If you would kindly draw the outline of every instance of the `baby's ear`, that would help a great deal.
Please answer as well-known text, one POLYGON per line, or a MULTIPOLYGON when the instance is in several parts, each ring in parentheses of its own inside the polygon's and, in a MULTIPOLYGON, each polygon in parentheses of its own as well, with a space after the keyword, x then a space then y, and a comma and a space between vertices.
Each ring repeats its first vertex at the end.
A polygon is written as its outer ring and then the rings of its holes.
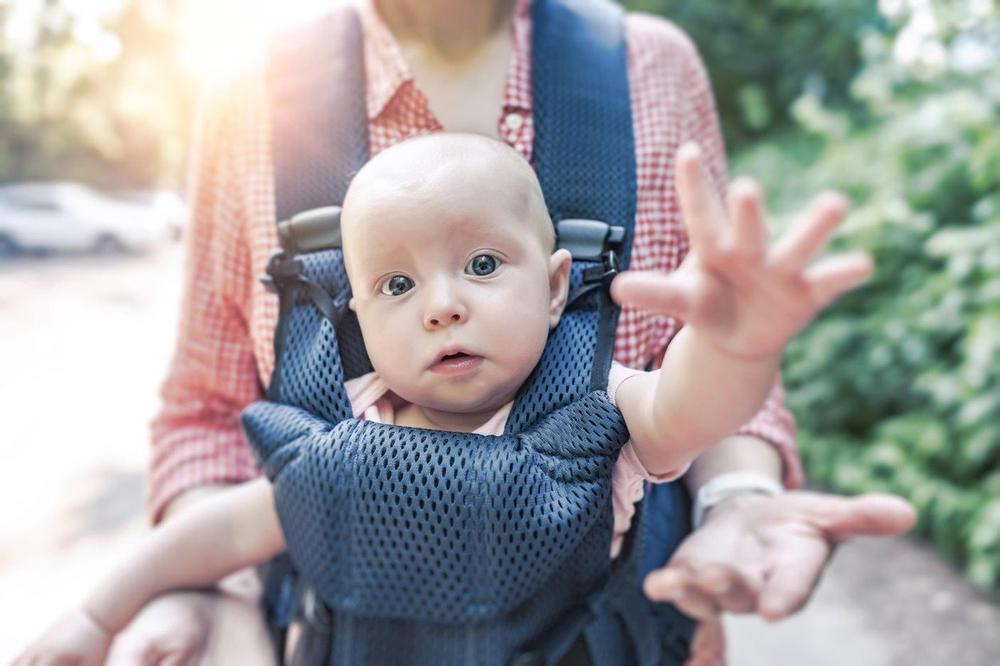
POLYGON ((349 300, 348 304, 348 308, 352 311, 356 312, 355 301, 353 297, 349 300))
POLYGON ((549 268, 550 278, 550 328, 554 328, 559 322, 567 303, 570 271, 572 262, 572 257, 569 251, 565 249, 559 249, 551 255, 549 268))

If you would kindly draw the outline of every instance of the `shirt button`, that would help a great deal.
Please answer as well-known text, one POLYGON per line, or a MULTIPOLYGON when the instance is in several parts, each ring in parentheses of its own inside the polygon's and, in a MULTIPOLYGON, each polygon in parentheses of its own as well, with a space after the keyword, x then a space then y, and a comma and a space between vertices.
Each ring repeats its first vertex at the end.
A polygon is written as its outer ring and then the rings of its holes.
POLYGON ((507 128, 512 131, 517 131, 522 127, 524 119, 521 114, 515 112, 506 115, 504 122, 507 128))

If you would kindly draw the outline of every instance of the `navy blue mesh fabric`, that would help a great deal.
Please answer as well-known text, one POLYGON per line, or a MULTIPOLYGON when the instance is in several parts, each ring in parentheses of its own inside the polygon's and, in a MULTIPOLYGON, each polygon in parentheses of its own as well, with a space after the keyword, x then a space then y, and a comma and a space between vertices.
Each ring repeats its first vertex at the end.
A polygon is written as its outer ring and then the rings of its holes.
MULTIPOLYGON (((594 289, 574 299, 569 305, 561 318, 559 326, 551 333, 542 357, 532 376, 519 393, 507 422, 506 432, 518 432, 530 426, 537 418, 568 403, 588 391, 597 342, 598 318, 599 314, 597 290, 594 289)), ((583 273, 591 262, 574 262, 570 276, 570 297, 581 290, 583 273)))
POLYGON ((553 222, 571 218, 597 219, 624 227, 628 232, 622 251, 622 265, 627 266, 631 245, 631 231, 635 213, 636 174, 632 119, 628 78, 624 68, 627 46, 621 32, 622 9, 607 0, 543 0, 532 4, 533 119, 536 133, 533 155, 537 172, 553 222))
POLYGON ((291 302, 291 308, 283 303, 283 314, 277 335, 279 339, 278 351, 272 384, 269 388, 269 399, 303 408, 330 422, 336 422, 352 415, 343 382, 371 371, 371 365, 364 346, 356 316, 346 307, 351 293, 340 249, 299 256, 305 276, 335 297, 336 315, 334 320, 327 319, 323 312, 312 303, 307 289, 291 284, 285 298, 291 302))
MULTIPOLYGON (((334 633, 334 663, 400 663, 398 636, 387 635, 387 618, 405 622, 417 645, 431 640, 442 663, 495 663, 601 587, 609 574, 608 549, 611 535, 610 470, 628 434, 620 415, 602 391, 586 391, 595 344, 596 292, 580 290, 584 265, 575 264, 570 275, 573 291, 581 291, 548 341, 541 365, 530 383, 546 390, 524 393, 545 398, 524 412, 531 427, 498 438, 405 428, 341 418, 347 404, 341 380, 337 351, 360 343, 360 336, 340 307, 331 322, 313 305, 305 289, 288 289, 293 305, 285 317, 277 369, 282 402, 256 402, 243 413, 243 426, 274 487, 276 504, 293 563, 345 627, 334 633), (475 640, 477 659, 469 660, 462 650, 466 640, 475 640), (442 637, 453 635, 463 637, 455 646, 442 637), (441 651, 457 650, 452 659, 441 651)), ((344 287, 338 250, 303 257, 303 275, 326 288, 344 287)))
POLYGON ((370 616, 457 623, 494 618, 515 608, 536 593, 561 567, 573 571, 578 585, 590 590, 607 572, 611 524, 609 483, 611 466, 627 435, 619 414, 602 392, 595 392, 551 414, 524 434, 490 437, 406 428, 350 419, 334 426, 303 411, 272 403, 259 403, 243 420, 252 442, 268 441, 276 430, 293 438, 267 454, 265 471, 274 483, 277 504, 292 559, 321 596, 332 608, 370 616))

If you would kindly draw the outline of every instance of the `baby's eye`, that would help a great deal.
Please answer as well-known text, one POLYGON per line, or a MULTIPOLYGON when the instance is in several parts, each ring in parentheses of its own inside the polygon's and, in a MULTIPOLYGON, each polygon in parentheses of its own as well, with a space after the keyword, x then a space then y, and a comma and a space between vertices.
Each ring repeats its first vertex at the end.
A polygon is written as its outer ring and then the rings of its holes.
POLYGON ((497 257, 487 254, 480 254, 472 258, 466 266, 466 272, 479 276, 486 276, 491 274, 497 270, 501 262, 497 257))
POLYGON ((413 288, 414 284, 410 278, 402 275, 394 275, 382 283, 381 288, 381 293, 392 296, 398 296, 403 294, 413 288))

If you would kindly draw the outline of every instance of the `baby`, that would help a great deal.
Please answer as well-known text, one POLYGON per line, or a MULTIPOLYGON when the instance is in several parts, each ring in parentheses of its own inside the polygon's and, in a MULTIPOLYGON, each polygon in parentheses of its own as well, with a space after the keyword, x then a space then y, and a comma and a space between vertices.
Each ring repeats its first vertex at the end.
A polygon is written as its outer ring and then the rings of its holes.
MULTIPOLYGON (((553 229, 535 173, 519 155, 503 144, 477 136, 437 134, 406 141, 377 155, 355 176, 342 208, 342 242, 355 310, 375 372, 347 383, 355 416, 410 427, 484 434, 501 434, 514 397, 541 357, 550 330, 557 325, 567 300, 570 253, 555 247, 553 229)), ((871 269, 867 258, 846 256, 809 266, 813 254, 821 249, 837 220, 812 220, 769 248, 754 195, 734 196, 732 225, 715 227, 724 216, 710 191, 695 146, 681 149, 677 177, 691 186, 682 201, 693 250, 680 269, 671 275, 629 274, 618 277, 612 291, 621 304, 672 312, 688 323, 671 345, 660 370, 645 373, 613 365, 607 391, 627 423, 631 439, 622 451, 613 473, 615 515, 613 557, 628 526, 635 488, 644 480, 674 479, 700 451, 735 431, 758 410, 776 379, 783 345, 831 299, 861 282, 871 269)), ((268 481, 260 478, 206 500, 155 530, 84 602, 25 651, 15 662, 19 666, 67 659, 80 664, 101 664, 113 638, 151 598, 170 589, 211 585, 226 574, 273 557, 286 547, 268 481)))

